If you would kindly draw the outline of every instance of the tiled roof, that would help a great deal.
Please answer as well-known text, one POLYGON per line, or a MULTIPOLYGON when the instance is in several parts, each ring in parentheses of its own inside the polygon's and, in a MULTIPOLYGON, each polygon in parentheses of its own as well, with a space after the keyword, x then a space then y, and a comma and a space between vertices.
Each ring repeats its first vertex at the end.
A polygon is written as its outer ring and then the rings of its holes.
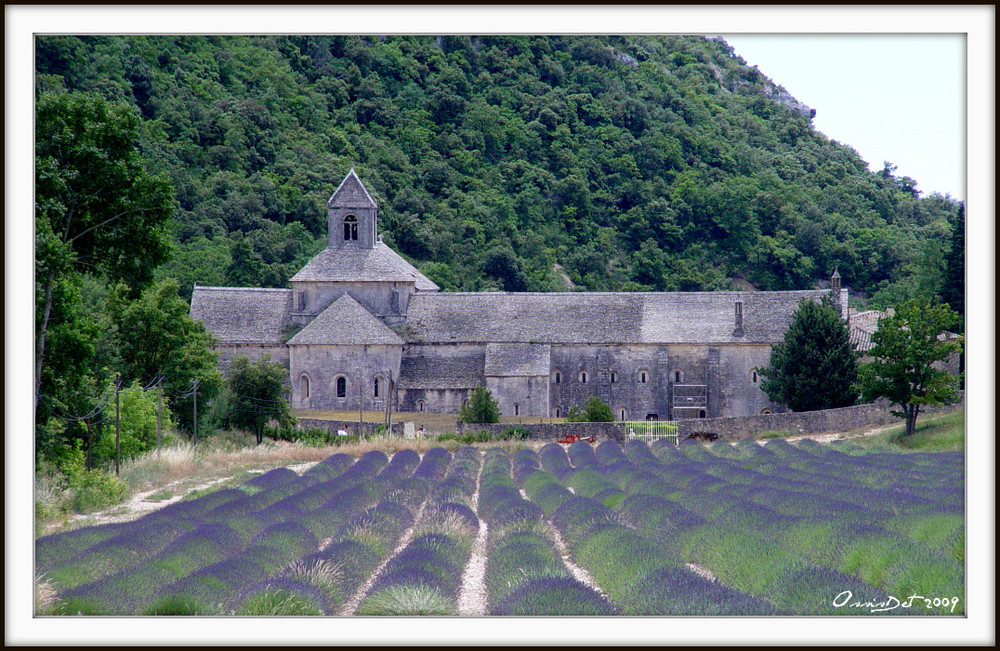
POLYGON ((358 177, 354 169, 352 167, 348 174, 341 183, 328 201, 328 207, 377 207, 376 203, 358 177))
POLYGON ((290 282, 327 281, 353 281, 414 282, 417 291, 438 291, 438 286, 423 275, 388 246, 380 241, 372 249, 356 248, 335 249, 326 248, 314 257, 292 278, 290 282))
POLYGON ((498 377, 518 377, 547 376, 550 368, 550 346, 546 344, 496 344, 492 343, 487 345, 485 359, 484 370, 485 376, 498 377))
POLYGON ((779 292, 579 293, 447 293, 417 294, 410 298, 405 331, 408 341, 430 343, 459 342, 510 343, 621 344, 634 343, 675 344, 780 343, 800 300, 821 300, 830 290, 779 292), (735 303, 742 300, 743 323, 742 336, 735 332, 735 303))
POLYGON ((401 389, 468 389, 486 385, 483 371, 485 353, 481 350, 455 355, 444 355, 435 350, 433 355, 425 356, 411 349, 401 360, 400 377, 397 386, 401 389))
POLYGON ((400 345, 404 342, 399 336, 380 321, 348 294, 344 294, 334 302, 289 340, 288 345, 400 345))
POLYGON ((195 287, 192 297, 190 313, 193 319, 202 321, 208 330, 222 343, 256 343, 271 344, 284 342, 286 329, 289 325, 292 305, 292 291, 287 289, 235 288, 221 287, 195 287))

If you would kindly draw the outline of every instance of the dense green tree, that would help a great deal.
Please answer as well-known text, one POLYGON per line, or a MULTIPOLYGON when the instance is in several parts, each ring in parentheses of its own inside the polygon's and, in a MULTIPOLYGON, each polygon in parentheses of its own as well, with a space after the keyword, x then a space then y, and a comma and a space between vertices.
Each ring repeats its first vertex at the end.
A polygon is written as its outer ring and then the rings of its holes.
POLYGON ((246 355, 236 355, 229 361, 226 391, 223 396, 225 403, 223 410, 226 425, 245 430, 255 435, 258 446, 262 442, 264 427, 273 420, 284 426, 289 426, 295 422, 288 399, 287 371, 282 364, 270 361, 270 354, 265 354, 253 363, 246 355))
POLYGON ((956 326, 960 320, 958 314, 945 304, 935 305, 924 299, 914 299, 897 306, 894 314, 879 321, 878 328, 872 336, 873 347, 867 352, 874 360, 861 366, 860 375, 863 399, 870 401, 883 396, 902 409, 892 413, 905 420, 905 436, 912 435, 922 406, 951 404, 957 400, 958 379, 943 369, 936 366, 962 351, 962 337, 948 338, 945 333, 956 326))
POLYGON ((494 399, 490 391, 484 387, 476 387, 469 395, 468 399, 462 406, 459 413, 459 420, 464 423, 486 424, 499 422, 501 416, 498 402, 494 399))
POLYGON ((566 418, 567 422, 614 422, 614 415, 611 407, 596 396, 591 396, 585 403, 582 409, 574 406, 568 409, 566 418))
POLYGON ((90 94, 41 94, 36 105, 35 209, 36 213, 36 366, 35 409, 43 392, 56 401, 55 387, 42 385, 49 375, 43 371, 54 355, 46 348, 50 334, 75 308, 55 309, 60 294, 68 299, 75 274, 96 273, 124 282, 134 293, 151 280, 154 268, 166 259, 171 248, 165 223, 172 211, 173 194, 169 181, 149 173, 137 146, 140 117, 128 105, 111 103, 90 94))
POLYGON ((801 302, 782 341, 772 348, 769 366, 758 371, 763 378, 760 387, 771 400, 786 405, 794 411, 808 411, 854 405, 857 395, 857 368, 855 354, 849 342, 847 326, 835 308, 826 299, 821 303, 810 301, 801 302))
POLYGON ((146 289, 137 300, 129 301, 123 284, 113 288, 108 303, 109 316, 116 335, 116 348, 120 357, 119 368, 126 382, 137 381, 147 385, 162 377, 164 393, 183 426, 190 431, 193 427, 193 395, 189 395, 196 379, 198 383, 198 399, 207 404, 220 390, 222 382, 215 355, 211 350, 211 339, 203 324, 190 319, 188 304, 178 296, 177 282, 169 278, 146 289))

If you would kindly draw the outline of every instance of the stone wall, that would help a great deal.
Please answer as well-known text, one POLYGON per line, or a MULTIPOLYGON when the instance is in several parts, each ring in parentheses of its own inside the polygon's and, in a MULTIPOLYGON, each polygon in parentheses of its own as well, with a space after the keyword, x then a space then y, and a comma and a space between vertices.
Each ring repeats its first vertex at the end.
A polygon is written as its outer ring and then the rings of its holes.
MULTIPOLYGON (((298 429, 305 429, 318 428, 336 433, 340 429, 347 431, 349 435, 355 436, 359 435, 370 436, 376 435, 378 428, 384 424, 380 423, 349 421, 344 421, 320 419, 298 418, 298 429)), ((404 426, 403 422, 393 422, 391 426, 391 435, 396 436, 403 436, 404 426)))
MULTIPOLYGON (((694 433, 711 433, 724 440, 735 440, 752 438, 767 432, 778 432, 790 435, 842 432, 865 427, 902 424, 902 420, 890 413, 892 408, 886 400, 880 400, 874 403, 834 409, 739 417, 697 419, 677 421, 679 437, 685 438, 694 433)), ((961 408, 961 404, 938 408, 923 408, 921 413, 933 413, 961 408)))
POLYGON ((513 427, 523 427, 531 433, 530 439, 555 441, 568 434, 575 434, 585 438, 593 436, 597 442, 609 440, 614 440, 620 443, 625 443, 625 433, 620 424, 605 422, 579 423, 535 423, 513 424, 509 423, 489 424, 467 424, 459 422, 456 429, 459 435, 482 431, 499 434, 513 427))

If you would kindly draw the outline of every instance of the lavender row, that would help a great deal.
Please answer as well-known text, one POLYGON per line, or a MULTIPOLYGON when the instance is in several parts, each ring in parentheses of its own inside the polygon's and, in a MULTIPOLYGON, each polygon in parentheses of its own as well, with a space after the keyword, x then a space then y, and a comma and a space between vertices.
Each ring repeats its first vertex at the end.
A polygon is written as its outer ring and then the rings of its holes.
MULTIPOLYGON (((560 532, 576 562, 588 571, 624 615, 704 615, 715 614, 744 615, 777 614, 777 609, 765 602, 696 575, 685 568, 679 558, 646 535, 622 525, 618 514, 597 500, 575 495, 552 474, 539 471, 524 476, 522 486, 533 502, 540 506, 560 532)), ((539 453, 543 467, 558 469, 567 477, 574 473, 565 452, 557 446, 546 446, 539 453)), ((597 453, 598 461, 605 452, 599 447, 597 453)))
MULTIPOLYGON (((805 586, 813 585, 817 591, 812 598, 816 604, 823 602, 823 592, 840 583, 857 595, 911 594, 912 590, 962 593, 963 571, 959 563, 922 546, 899 538, 861 518, 854 522, 852 509, 835 510, 821 517, 794 517, 744 497, 759 494, 758 487, 722 484, 679 491, 676 486, 659 479, 657 470, 663 466, 638 449, 643 444, 633 441, 626 446, 633 458, 644 459, 640 468, 649 472, 638 492, 659 497, 711 523, 693 529, 667 532, 670 541, 684 540, 681 552, 688 560, 704 565, 721 579, 786 608, 797 601, 805 586), (795 584, 786 583, 789 575, 798 577, 795 584)), ((769 501, 784 504, 800 501, 799 510, 816 514, 830 505, 822 497, 768 487, 769 501), (810 506, 808 500, 813 499, 819 504, 810 506)), ((626 511, 634 524, 669 517, 666 509, 658 516, 655 509, 635 512, 636 502, 627 500, 626 511)), ((608 476, 627 477, 609 469, 608 476)), ((831 604, 833 595, 826 594, 826 605, 831 604)))
MULTIPOLYGON (((522 497, 513 479, 510 457, 504 450, 488 450, 481 484, 479 504, 480 514, 490 527, 489 560, 485 577, 488 596, 488 613, 494 615, 535 616, 540 615, 563 616, 596 616, 617 614, 617 609, 595 590, 584 585, 572 576, 555 548, 542 510, 522 497)), ((537 458, 532 465, 531 453, 520 451, 518 457, 519 475, 532 466, 537 469, 537 458)))
MULTIPOLYGON (((340 507, 353 498, 360 509, 371 503, 384 487, 381 480, 369 478, 386 465, 387 459, 382 452, 372 452, 358 460, 353 477, 341 477, 300 489, 320 501, 316 509, 304 511, 284 499, 272 499, 264 509, 245 512, 244 506, 233 510, 230 505, 276 490, 284 495, 297 480, 287 481, 248 497, 245 493, 207 512, 203 523, 143 564, 79 587, 64 594, 63 610, 121 614, 134 614, 199 608, 204 612, 218 612, 245 578, 260 579, 274 573, 278 566, 316 549, 319 541, 338 525, 338 515, 350 512, 340 507), (207 593, 198 587, 205 583, 214 585, 216 589, 207 593)), ((342 457, 325 464, 329 473, 337 472, 346 465, 342 457)), ((323 479, 323 471, 310 475, 309 482, 323 479)))
POLYGON ((472 508, 481 465, 480 452, 469 446, 456 450, 446 475, 433 485, 420 518, 414 529, 412 539, 381 571, 357 609, 357 615, 457 615, 457 603, 464 569, 470 556, 479 528, 479 521, 472 508))

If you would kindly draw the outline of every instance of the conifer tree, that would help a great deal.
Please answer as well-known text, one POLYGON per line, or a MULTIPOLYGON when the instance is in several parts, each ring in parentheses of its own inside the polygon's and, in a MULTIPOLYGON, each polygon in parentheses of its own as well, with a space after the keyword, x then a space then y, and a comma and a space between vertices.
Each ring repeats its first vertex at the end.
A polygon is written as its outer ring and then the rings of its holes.
POLYGON ((498 403, 493 397, 490 391, 484 387, 476 387, 470 395, 468 401, 460 408, 459 419, 464 423, 482 423, 486 424, 500 422, 500 411, 498 403))
POLYGON ((964 235, 965 227, 964 203, 959 205, 958 214, 951 237, 951 247, 945 258, 945 270, 944 285, 941 293, 943 301, 949 305, 951 309, 961 317, 964 317, 965 249, 964 235))
POLYGON ((759 374, 764 377, 760 387, 772 401, 784 404, 794 411, 808 411, 848 406, 855 404, 857 393, 855 386, 857 375, 856 357, 849 342, 847 326, 829 300, 818 303, 810 301, 801 303, 782 342, 773 347, 768 368, 759 370, 759 374))

